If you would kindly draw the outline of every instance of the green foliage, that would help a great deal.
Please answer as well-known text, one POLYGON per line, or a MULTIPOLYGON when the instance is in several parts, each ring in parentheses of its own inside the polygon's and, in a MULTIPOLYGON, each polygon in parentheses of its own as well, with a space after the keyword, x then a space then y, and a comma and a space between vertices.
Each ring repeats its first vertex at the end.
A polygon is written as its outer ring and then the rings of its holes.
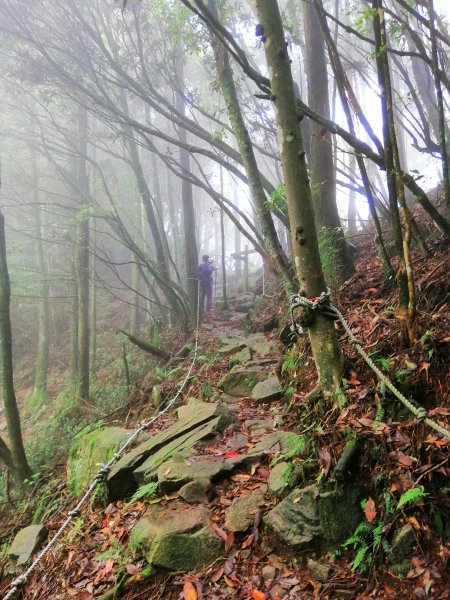
POLYGON ((422 485, 408 490, 401 496, 397 505, 397 509, 399 509, 405 505, 405 504, 413 502, 417 502, 418 500, 423 498, 427 495, 422 485))
POLYGON ((277 455, 272 462, 272 465, 274 465, 285 460, 291 459, 295 457, 304 455, 308 452, 310 452, 311 440, 310 436, 302 435, 292 434, 285 440, 285 447, 287 447, 286 451, 277 455))
POLYGON ((132 496, 129 503, 131 504, 141 499, 153 496, 156 492, 158 488, 158 482, 150 482, 150 483, 140 486, 136 492, 132 496))
POLYGON ((373 426, 373 429, 376 430, 380 424, 384 417, 385 412, 381 402, 378 405, 376 414, 373 426))
POLYGON ((183 371, 183 367, 181 366, 177 366, 167 369, 162 369, 159 367, 155 367, 155 374, 163 380, 169 380, 177 376, 183 371))
POLYGON ((278 210, 285 214, 288 214, 286 191, 284 183, 280 183, 276 188, 271 194, 270 197, 266 199, 265 204, 266 208, 271 211, 278 210))
POLYGON ((436 344, 433 330, 428 330, 420 337, 419 342, 427 353, 427 356, 429 360, 432 358, 436 351, 436 344))

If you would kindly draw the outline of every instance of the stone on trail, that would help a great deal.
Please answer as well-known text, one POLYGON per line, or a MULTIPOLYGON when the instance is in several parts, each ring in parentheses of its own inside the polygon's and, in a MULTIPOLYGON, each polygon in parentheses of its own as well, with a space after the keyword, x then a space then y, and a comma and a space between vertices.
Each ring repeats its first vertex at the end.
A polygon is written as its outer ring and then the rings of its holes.
POLYGON ((209 478, 199 478, 199 479, 189 482, 182 486, 179 490, 179 494, 188 504, 201 503, 208 503, 214 495, 214 489, 209 478))
POLYGON ((251 359, 252 358, 251 351, 248 347, 245 346, 242 350, 232 355, 229 360, 230 360, 230 364, 244 364, 248 363, 251 359))
POLYGON ((253 389, 257 383, 267 378, 267 373, 255 367, 250 369, 239 369, 233 370, 226 374, 220 381, 218 385, 226 394, 234 396, 250 396, 253 389))
POLYGON ((245 532, 254 522, 254 517, 260 506, 264 504, 264 496, 267 490, 267 485, 261 485, 260 487, 254 490, 244 493, 233 501, 231 505, 226 511, 225 527, 230 531, 239 532, 245 532))
POLYGON ((278 449, 280 453, 288 455, 290 457, 301 455, 303 448, 303 437, 293 432, 279 430, 262 437, 260 441, 255 446, 249 450, 249 455, 274 452, 278 449))
POLYGON ((178 502, 164 507, 154 505, 149 511, 146 516, 138 521, 133 528, 131 536, 132 543, 137 546, 152 567, 172 571, 185 571, 199 570, 223 556, 224 542, 215 532, 212 526, 207 509, 202 505, 187 509, 183 503, 178 502))
POLYGON ((159 468, 157 474, 160 492, 166 494, 171 493, 178 490, 187 483, 201 479, 214 480, 229 473, 235 468, 235 464, 231 461, 218 458, 214 460, 200 460, 191 463, 183 457, 175 456, 169 461, 162 464, 159 468))
POLYGON ((118 427, 107 427, 92 431, 78 439, 72 447, 67 464, 67 480, 69 489, 79 496, 83 493, 98 471, 100 465, 108 462, 116 451, 122 446, 132 433, 132 431, 118 427))
POLYGON ((111 470, 107 479, 108 495, 110 501, 124 498, 136 489, 136 482, 140 484, 156 479, 156 472, 160 465, 176 452, 180 452, 191 449, 200 442, 222 431, 232 422, 236 420, 235 415, 226 407, 220 404, 200 402, 193 398, 188 405, 179 408, 179 420, 166 430, 155 435, 129 452, 118 461, 111 470))
POLYGON ((416 542, 416 538, 413 527, 408 522, 395 532, 391 546, 391 562, 396 563, 400 563, 405 559, 410 558, 414 553, 416 542))
POLYGON ((255 419, 251 420, 246 420, 245 425, 251 435, 256 436, 263 435, 268 432, 273 430, 273 420, 266 420, 255 419))
POLYGON ((280 397, 282 393, 282 389, 278 377, 275 375, 273 375, 267 379, 256 384, 252 391, 252 399, 259 402, 269 402, 280 397))
POLYGON ((327 566, 310 558, 307 561, 307 566, 310 572, 312 577, 315 581, 322 582, 326 581, 329 577, 331 573, 331 567, 327 566))
POLYGON ((47 534, 47 530, 45 526, 41 524, 34 524, 26 527, 20 530, 15 537, 8 551, 11 562, 11 566, 14 568, 18 567, 28 562, 44 540, 47 534))
POLYGON ((335 490, 325 491, 321 489, 319 485, 314 484, 302 489, 296 489, 284 499, 266 515, 265 522, 283 544, 296 551, 311 550, 325 551, 348 538, 362 518, 360 503, 361 494, 359 488, 351 486, 340 492, 335 490))
POLYGON ((289 483, 288 479, 292 469, 291 465, 288 463, 283 461, 278 463, 271 469, 268 480, 268 490, 270 493, 277 494, 281 492, 287 488, 289 483))

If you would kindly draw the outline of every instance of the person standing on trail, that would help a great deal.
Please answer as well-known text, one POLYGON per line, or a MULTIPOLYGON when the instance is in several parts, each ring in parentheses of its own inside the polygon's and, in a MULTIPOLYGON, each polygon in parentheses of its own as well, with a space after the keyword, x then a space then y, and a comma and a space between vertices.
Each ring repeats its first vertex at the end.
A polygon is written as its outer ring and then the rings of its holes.
POLYGON ((205 309, 205 298, 206 300, 206 312, 210 311, 212 304, 213 282, 213 273, 217 270, 213 263, 212 259, 207 255, 202 255, 202 262, 198 267, 200 286, 200 307, 203 312, 205 309))

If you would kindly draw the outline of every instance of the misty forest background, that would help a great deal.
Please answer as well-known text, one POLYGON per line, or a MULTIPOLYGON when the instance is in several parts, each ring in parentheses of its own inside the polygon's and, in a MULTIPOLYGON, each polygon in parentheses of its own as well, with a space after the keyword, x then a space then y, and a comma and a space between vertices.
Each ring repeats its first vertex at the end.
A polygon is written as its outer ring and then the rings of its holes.
MULTIPOLYGON (((281 33, 274 2, 221 0, 58 0, 2 0, 0 4, 0 155, 1 161, 0 218, 0 309, 4 406, 0 411, 0 502, 7 508, 12 495, 18 498, 24 478, 37 480, 47 465, 63 462, 75 434, 86 424, 104 420, 128 401, 159 359, 167 358, 190 338, 196 323, 198 265, 204 253, 212 257, 217 267, 214 286, 215 314, 229 309, 229 302, 263 284, 265 292, 277 289, 284 302, 296 291, 313 298, 329 287, 337 298, 351 299, 352 289, 341 285, 354 275, 359 253, 364 247, 383 273, 386 290, 395 291, 392 327, 401 348, 412 348, 424 334, 413 256, 431 257, 447 250, 450 231, 449 130, 450 54, 449 8, 445 0, 280 0, 278 4, 285 33, 281 33)), ((313 357, 319 373, 322 415, 336 402, 344 362, 334 324, 321 315, 309 331, 313 357)))

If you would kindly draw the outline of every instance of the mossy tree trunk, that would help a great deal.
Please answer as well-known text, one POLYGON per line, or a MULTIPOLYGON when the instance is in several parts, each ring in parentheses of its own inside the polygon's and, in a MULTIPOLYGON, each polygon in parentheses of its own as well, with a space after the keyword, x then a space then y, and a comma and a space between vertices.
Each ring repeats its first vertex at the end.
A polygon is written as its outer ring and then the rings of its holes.
MULTIPOLYGON (((271 0, 256 0, 256 6, 261 29, 264 33, 264 47, 269 70, 272 98, 275 104, 276 119, 283 172, 286 188, 294 257, 301 293, 309 297, 318 297, 326 288, 320 258, 308 173, 300 128, 298 120, 297 105, 289 58, 279 10, 278 3, 271 0)), ((325 397, 332 401, 336 399, 335 395, 340 386, 343 361, 334 324, 318 313, 315 323, 308 330, 319 378, 319 383, 325 397)))
POLYGON ((410 252, 411 228, 406 202, 395 129, 391 81, 389 63, 387 52, 387 42, 384 17, 384 9, 382 0, 372 0, 374 33, 378 81, 379 82, 382 113, 382 121, 390 212, 393 230, 395 246, 399 257, 399 263, 396 276, 398 287, 399 305, 396 313, 401 322, 406 328, 406 333, 410 344, 414 343, 415 291, 410 252), (405 240, 403 237, 399 205, 402 211, 403 223, 405 230, 405 240))
MULTIPOLYGON (((250 195, 256 214, 258 223, 264 239, 271 265, 281 278, 284 286, 288 294, 292 293, 295 284, 292 270, 280 244, 262 183, 251 139, 241 110, 227 50, 217 37, 212 33, 212 43, 215 55, 217 76, 226 104, 228 115, 241 156, 247 177, 250 195)), ((208 0, 208 7, 211 13, 217 18, 216 0, 208 0)))
POLYGON ((27 460, 22 437, 20 418, 15 392, 13 378, 12 331, 10 313, 10 301, 11 295, 6 253, 5 222, 3 215, 0 211, 0 330, 1 352, 2 378, 4 409, 8 432, 10 440, 10 449, 14 470, 19 481, 23 482, 32 472, 27 460))
MULTIPOLYGON (((330 132, 321 128, 317 123, 311 122, 310 127, 310 144, 309 165, 313 203, 317 230, 324 228, 334 248, 335 262, 334 269, 338 278, 349 278, 354 272, 353 262, 345 238, 337 208, 336 197, 336 182, 332 140, 330 132)), ((306 68, 309 106, 316 112, 330 120, 330 107, 327 69, 324 38, 313 3, 304 2, 304 21, 306 68)))

